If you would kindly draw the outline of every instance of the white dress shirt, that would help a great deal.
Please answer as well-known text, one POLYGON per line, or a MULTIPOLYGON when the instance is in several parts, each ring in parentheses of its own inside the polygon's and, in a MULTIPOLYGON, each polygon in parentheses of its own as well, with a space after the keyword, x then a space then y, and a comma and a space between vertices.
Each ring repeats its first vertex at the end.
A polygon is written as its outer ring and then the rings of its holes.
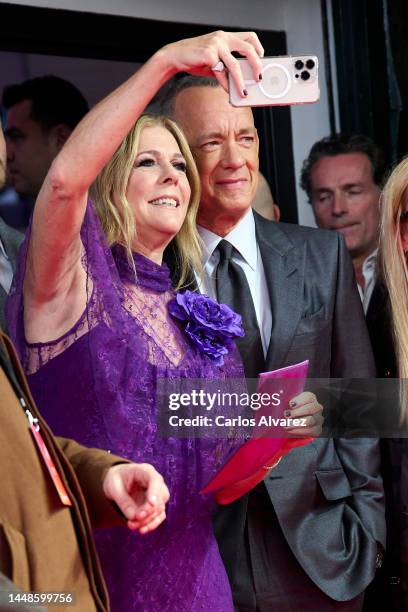
POLYGON ((9 293, 13 277, 13 271, 10 260, 6 253, 4 246, 0 237, 0 284, 3 288, 7 294, 9 293))
POLYGON ((364 280, 364 290, 357 282, 357 284, 365 315, 367 312, 377 277, 377 268, 378 248, 376 248, 365 260, 362 267, 362 272, 364 280))
MULTIPOLYGON (((260 331, 264 355, 266 356, 270 340, 272 325, 272 316, 269 296, 262 259, 256 239, 255 222, 251 208, 247 213, 224 239, 231 243, 236 250, 233 254, 232 260, 241 267, 245 274, 250 290, 260 331)), ((223 238, 198 225, 199 233, 204 243, 203 256, 203 264, 204 272, 203 279, 196 279, 201 293, 206 294, 217 300, 215 276, 216 268, 219 262, 219 254, 216 248, 218 244, 223 238)))

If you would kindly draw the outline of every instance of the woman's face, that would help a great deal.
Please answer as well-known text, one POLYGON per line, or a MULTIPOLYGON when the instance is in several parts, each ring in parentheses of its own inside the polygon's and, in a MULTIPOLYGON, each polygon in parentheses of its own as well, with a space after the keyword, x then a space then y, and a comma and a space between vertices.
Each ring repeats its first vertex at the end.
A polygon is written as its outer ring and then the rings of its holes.
POLYGON ((186 172, 186 162, 174 137, 167 129, 161 126, 144 127, 141 133, 139 147, 129 179, 126 193, 128 201, 133 208, 137 230, 137 241, 142 247, 141 251, 164 248, 182 226, 188 209, 191 191, 186 172))

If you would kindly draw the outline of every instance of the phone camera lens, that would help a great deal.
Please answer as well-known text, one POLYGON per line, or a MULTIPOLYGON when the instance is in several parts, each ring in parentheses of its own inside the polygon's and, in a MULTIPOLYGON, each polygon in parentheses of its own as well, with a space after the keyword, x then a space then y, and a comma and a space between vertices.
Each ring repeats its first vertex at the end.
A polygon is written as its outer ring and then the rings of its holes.
POLYGON ((310 77, 310 73, 307 71, 305 70, 301 72, 301 79, 305 81, 307 81, 310 77))
POLYGON ((297 70, 301 70, 304 66, 304 62, 301 60, 297 60, 294 65, 297 70))
POLYGON ((306 61, 306 66, 309 70, 314 68, 315 64, 314 60, 310 59, 306 61))

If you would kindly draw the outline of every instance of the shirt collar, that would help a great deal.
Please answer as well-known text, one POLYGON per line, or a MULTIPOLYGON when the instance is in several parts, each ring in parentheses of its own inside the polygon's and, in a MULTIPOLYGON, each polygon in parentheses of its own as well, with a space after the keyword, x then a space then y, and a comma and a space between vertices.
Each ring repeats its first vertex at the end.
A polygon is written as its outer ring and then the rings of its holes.
POLYGON ((363 265, 363 273, 366 271, 375 267, 377 262, 378 252, 378 247, 364 260, 363 265))
POLYGON ((9 258, 5 250, 5 248, 1 239, 0 237, 0 254, 1 254, 8 260, 9 258))
MULTIPOLYGON (((242 217, 238 223, 224 238, 234 246, 234 247, 253 270, 256 270, 257 260, 257 247, 256 240, 255 223, 252 209, 249 209, 247 213, 242 217)), ((204 244, 203 255, 203 266, 205 266, 213 254, 218 244, 223 238, 208 229, 198 226, 198 231, 204 244)))

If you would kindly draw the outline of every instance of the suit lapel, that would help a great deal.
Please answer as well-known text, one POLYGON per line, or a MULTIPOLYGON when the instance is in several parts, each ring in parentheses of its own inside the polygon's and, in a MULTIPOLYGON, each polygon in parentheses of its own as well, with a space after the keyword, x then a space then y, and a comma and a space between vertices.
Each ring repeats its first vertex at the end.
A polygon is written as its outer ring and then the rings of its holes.
POLYGON ((266 359, 266 368, 270 370, 282 367, 291 345, 294 334, 302 313, 303 303, 304 267, 306 243, 303 250, 297 249, 275 222, 267 221, 255 213, 257 238, 263 263, 267 285, 271 302, 272 316, 272 331, 266 359))
POLYGON ((369 304, 366 316, 366 321, 369 328, 375 325, 376 321, 379 317, 383 318, 387 305, 387 301, 388 297, 386 289, 381 280, 377 278, 369 304))
MULTIPOLYGON (((290 348, 294 334, 302 313, 303 303, 304 270, 306 242, 302 250, 295 247, 277 223, 266 220, 254 211, 257 239, 264 267, 266 281, 271 302, 272 316, 272 331, 266 358, 266 369, 271 370, 281 367, 290 348)), ((164 259, 172 272, 173 285, 176 285, 179 277, 179 266, 177 260, 177 248, 173 241, 165 251, 164 259)), ((197 286, 194 275, 192 275, 190 290, 196 290, 197 286)))

